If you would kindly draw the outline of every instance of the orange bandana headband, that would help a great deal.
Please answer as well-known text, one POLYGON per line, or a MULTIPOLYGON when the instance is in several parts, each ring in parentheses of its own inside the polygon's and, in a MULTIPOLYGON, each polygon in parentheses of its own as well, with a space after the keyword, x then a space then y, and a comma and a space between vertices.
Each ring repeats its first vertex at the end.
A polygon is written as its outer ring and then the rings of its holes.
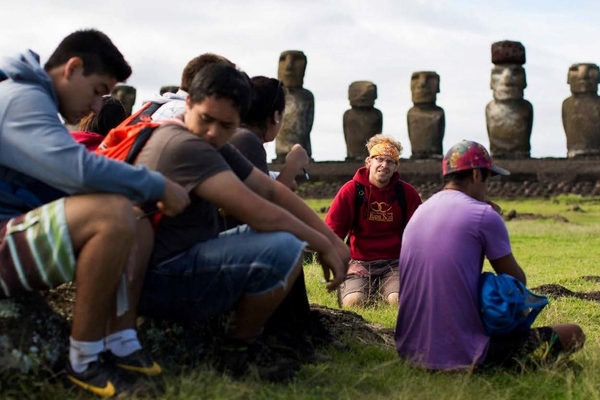
POLYGON ((369 153, 370 157, 383 156, 388 157, 398 162, 399 160, 400 154, 397 148, 388 141, 384 141, 372 147, 369 153))

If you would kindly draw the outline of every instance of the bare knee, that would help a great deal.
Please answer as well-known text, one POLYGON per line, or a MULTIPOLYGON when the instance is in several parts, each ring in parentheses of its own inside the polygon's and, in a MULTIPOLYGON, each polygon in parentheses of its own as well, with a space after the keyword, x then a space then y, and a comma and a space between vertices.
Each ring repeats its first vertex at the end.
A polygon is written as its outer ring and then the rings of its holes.
POLYGON ((350 293, 346 295, 342 298, 342 306, 345 307, 355 307, 363 305, 366 301, 367 297, 364 293, 360 292, 353 292, 355 293, 350 293))
POLYGON ((561 324, 559 325, 553 325, 552 328, 558 335, 560 341, 563 348, 566 352, 573 352, 578 350, 582 347, 586 340, 586 336, 582 329, 579 325, 573 324, 561 324))
POLYGON ((392 292, 394 293, 390 293, 386 298, 387 302, 391 305, 395 305, 396 306, 398 305, 399 293, 397 292, 392 292))
POLYGON ((108 194, 94 194, 68 197, 65 202, 65 216, 73 244, 76 249, 81 247, 93 236, 99 234, 107 234, 114 238, 114 243, 132 243, 136 234, 136 219, 132 204, 128 199, 120 195, 108 194))

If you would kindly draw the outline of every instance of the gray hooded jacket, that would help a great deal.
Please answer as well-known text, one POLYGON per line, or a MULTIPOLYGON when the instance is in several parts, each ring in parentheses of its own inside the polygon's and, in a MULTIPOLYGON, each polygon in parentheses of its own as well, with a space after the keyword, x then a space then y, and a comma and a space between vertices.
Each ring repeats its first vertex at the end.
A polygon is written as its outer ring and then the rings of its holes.
POLYGON ((4 57, 0 59, 0 69, 8 78, 0 83, 0 220, 8 219, 66 195, 103 192, 120 194, 139 202, 156 201, 164 194, 165 182, 163 175, 140 166, 133 166, 91 153, 73 139, 58 117, 58 99, 49 76, 40 64, 38 55, 30 50, 17 57, 4 57))

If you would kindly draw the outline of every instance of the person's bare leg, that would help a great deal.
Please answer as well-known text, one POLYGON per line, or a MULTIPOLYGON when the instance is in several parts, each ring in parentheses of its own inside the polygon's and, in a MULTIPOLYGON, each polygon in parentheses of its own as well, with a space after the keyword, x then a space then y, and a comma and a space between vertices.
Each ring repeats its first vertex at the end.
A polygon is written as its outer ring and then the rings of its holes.
POLYGON ((236 317, 235 322, 227 333, 227 337, 230 339, 246 340, 253 339, 261 333, 266 322, 289 293, 294 282, 298 276, 302 269, 302 259, 300 259, 291 272, 284 286, 262 295, 244 295, 240 300, 236 310, 236 317))
POLYGON ((556 325, 552 325, 551 328, 558 334, 563 350, 568 354, 575 352, 581 349, 585 343, 586 337, 581 327, 575 324, 560 324, 556 325))
POLYGON ((367 298, 367 294, 360 292, 355 292, 345 295, 342 299, 342 306, 345 307, 357 307, 362 305, 366 302, 367 298))
POLYGON ((398 302, 399 294, 400 293, 394 292, 388 295, 386 299, 389 304, 392 305, 398 306, 398 302))
POLYGON ((130 201, 122 196, 106 194, 71 196, 65 200, 65 215, 77 261, 76 274, 77 287, 71 335, 76 340, 89 342, 101 340, 104 336, 107 321, 114 310, 117 288, 123 271, 129 257, 134 240, 136 221, 130 201))
MULTIPOLYGON (((154 234, 152 226, 150 222, 146 217, 137 221, 136 238, 126 267, 127 273, 127 283, 129 307, 128 311, 118 318, 116 314, 112 315, 108 322, 107 329, 107 334, 118 332, 127 329, 136 329, 137 309, 146 271, 149 263, 153 247, 154 238, 154 234)), ((136 215, 140 215, 141 211, 136 210, 136 215)))

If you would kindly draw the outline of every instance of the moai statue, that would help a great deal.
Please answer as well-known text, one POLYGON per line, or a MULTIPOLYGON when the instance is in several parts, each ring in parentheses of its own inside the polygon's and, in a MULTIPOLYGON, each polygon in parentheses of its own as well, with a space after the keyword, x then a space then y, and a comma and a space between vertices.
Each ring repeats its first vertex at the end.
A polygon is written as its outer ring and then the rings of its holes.
POLYGON ((303 51, 283 51, 279 57, 278 79, 282 81, 287 90, 285 111, 282 123, 282 127, 276 138, 276 157, 273 161, 277 163, 281 163, 285 162, 285 158, 294 144, 300 144, 307 152, 310 158, 312 153, 311 149, 310 134, 312 128, 314 116, 314 95, 308 90, 303 88, 303 81, 307 63, 307 59, 303 51))
POLYGON ((125 85, 119 85, 114 88, 111 95, 121 101, 129 117, 132 113, 133 108, 136 98, 136 90, 134 87, 125 85))
POLYGON ((437 95, 440 91, 440 77, 435 71, 420 71, 412 73, 411 82, 412 101, 414 105, 408 112, 407 116, 408 130, 411 146, 412 153, 411 158, 416 159, 437 158, 441 159, 443 156, 443 151, 442 144, 445 131, 445 114, 443 109, 435 104, 437 95))
POLYGON ((179 90, 179 86, 171 85, 169 86, 162 86, 160 89, 160 93, 161 97, 164 93, 170 92, 171 93, 175 93, 179 90))
POLYGON ((562 109, 562 120, 567 139, 567 157, 600 156, 600 98, 597 93, 600 77, 598 65, 591 63, 581 63, 570 66, 567 82, 573 95, 563 102, 562 109))
POLYGON ((486 121, 488 134, 490 142, 490 154, 496 158, 530 158, 530 140, 533 122, 533 108, 530 102, 523 98, 523 92, 527 85, 525 71, 522 66, 526 61, 524 46, 520 42, 508 41, 501 41, 492 44, 491 50, 494 67, 491 72, 491 87, 494 99, 486 106, 486 121))
POLYGON ((367 81, 356 81, 349 86, 348 97, 352 108, 344 113, 343 120, 343 128, 347 149, 347 154, 346 161, 364 161, 368 154, 365 144, 372 136, 382 132, 383 118, 380 110, 374 108, 374 104, 377 97, 377 87, 373 82, 367 81))

